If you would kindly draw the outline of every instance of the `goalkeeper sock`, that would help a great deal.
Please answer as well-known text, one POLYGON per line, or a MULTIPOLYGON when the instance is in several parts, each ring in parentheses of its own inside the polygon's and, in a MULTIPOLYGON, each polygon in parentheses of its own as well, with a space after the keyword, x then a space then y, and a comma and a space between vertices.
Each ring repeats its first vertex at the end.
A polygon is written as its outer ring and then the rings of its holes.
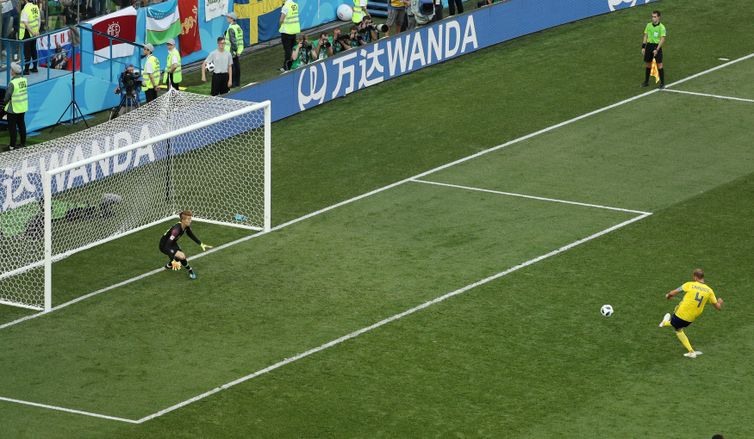
POLYGON ((180 261, 182 266, 188 270, 188 271, 192 271, 192 269, 188 263, 189 262, 185 259, 181 261, 180 261))
POLYGON ((658 68, 660 80, 661 85, 665 83, 664 72, 664 68, 660 68, 659 70, 658 68))
POLYGON ((679 340, 687 350, 689 352, 694 352, 694 351, 687 336, 685 334, 683 330, 680 330, 675 332, 676 335, 679 340))
POLYGON ((645 81, 643 82, 647 83, 649 80, 650 75, 651 71, 651 68, 647 67, 645 70, 645 81))

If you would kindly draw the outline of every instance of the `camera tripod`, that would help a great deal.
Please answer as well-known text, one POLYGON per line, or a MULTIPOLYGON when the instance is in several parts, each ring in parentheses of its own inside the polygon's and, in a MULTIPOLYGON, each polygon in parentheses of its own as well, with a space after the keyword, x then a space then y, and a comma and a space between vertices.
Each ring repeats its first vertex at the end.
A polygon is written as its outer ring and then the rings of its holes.
POLYGON ((130 92, 126 91, 122 93, 120 102, 117 107, 113 108, 110 114, 109 121, 119 116, 139 107, 139 103, 138 94, 134 91, 130 92))

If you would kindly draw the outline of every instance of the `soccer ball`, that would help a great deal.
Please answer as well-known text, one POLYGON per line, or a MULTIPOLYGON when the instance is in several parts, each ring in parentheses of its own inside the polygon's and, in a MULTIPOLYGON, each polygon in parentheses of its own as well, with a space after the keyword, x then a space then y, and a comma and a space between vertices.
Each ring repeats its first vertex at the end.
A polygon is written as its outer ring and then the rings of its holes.
POLYGON ((213 62, 209 62, 208 64, 207 62, 206 68, 209 72, 213 72, 215 70, 215 66, 213 62))
POLYGON ((600 312, 604 317, 611 317, 614 312, 613 308, 610 304, 606 304, 601 307, 600 312))
POLYGON ((347 21, 351 21, 353 12, 352 7, 346 4, 341 4, 337 9, 337 16, 339 20, 349 22, 347 21))

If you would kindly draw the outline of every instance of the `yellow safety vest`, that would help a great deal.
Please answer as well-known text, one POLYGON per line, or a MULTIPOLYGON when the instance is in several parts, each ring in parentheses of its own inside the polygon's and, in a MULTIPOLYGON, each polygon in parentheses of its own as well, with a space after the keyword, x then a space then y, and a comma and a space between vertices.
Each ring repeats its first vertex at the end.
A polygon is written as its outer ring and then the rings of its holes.
POLYGON ((287 6, 289 10, 289 12, 285 17, 283 22, 278 31, 282 34, 294 35, 301 32, 299 20, 299 6, 292 0, 286 0, 284 7, 287 6))
MULTIPOLYGON (((40 24, 40 11, 37 5, 30 3, 26 3, 21 13, 23 14, 26 13, 28 20, 28 28, 34 32, 35 34, 39 34, 40 24)), ((22 41, 25 37, 26 30, 26 25, 22 21, 19 26, 19 34, 18 39, 22 41)))
POLYGON ((225 51, 229 52, 233 56, 240 56, 244 48, 243 31, 241 27, 236 23, 230 25, 225 34, 225 51), (231 51, 230 34, 231 31, 234 31, 236 43, 237 45, 235 53, 231 51))
POLYGON ((177 58, 176 62, 177 66, 175 71, 173 73, 173 83, 182 83, 181 62, 181 58, 180 54, 178 50, 174 48, 174 49, 168 52, 166 63, 166 67, 165 72, 163 76, 163 82, 167 83, 168 79, 169 70, 172 65, 171 58, 175 57, 177 58))
MULTIPOLYGON (((151 79, 150 81, 150 75, 144 74, 142 78, 142 90, 146 91, 155 88, 159 86, 160 74, 160 64, 158 59, 154 55, 150 54, 147 58, 145 62, 145 67, 151 62, 153 71, 152 75, 156 74, 157 78, 157 83, 153 84, 151 79)), ((144 72, 145 68, 141 71, 144 72)))
POLYGON ((365 15, 365 13, 366 5, 367 1, 365 1, 365 5, 363 9, 360 5, 360 1, 358 0, 354 0, 354 5, 352 17, 352 22, 356 24, 360 23, 363 19, 365 15))
POLYGON ((11 101, 5 107, 5 111, 7 112, 12 102, 12 114, 18 114, 27 112, 28 108, 27 81, 25 77, 16 77, 11 80, 11 84, 13 84, 13 93, 11 97, 11 101))

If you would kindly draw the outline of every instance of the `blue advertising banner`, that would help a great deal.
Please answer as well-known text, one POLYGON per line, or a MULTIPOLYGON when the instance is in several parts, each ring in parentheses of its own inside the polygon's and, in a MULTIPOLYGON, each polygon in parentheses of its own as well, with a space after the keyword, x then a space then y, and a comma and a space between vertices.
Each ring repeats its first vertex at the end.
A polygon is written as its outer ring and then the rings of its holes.
POLYGON ((236 99, 258 102, 268 99, 272 101, 272 119, 278 120, 359 90, 411 72, 531 33, 597 15, 652 2, 657 0, 510 0, 428 25, 411 32, 403 33, 304 67, 272 80, 249 87, 232 95, 236 99))

